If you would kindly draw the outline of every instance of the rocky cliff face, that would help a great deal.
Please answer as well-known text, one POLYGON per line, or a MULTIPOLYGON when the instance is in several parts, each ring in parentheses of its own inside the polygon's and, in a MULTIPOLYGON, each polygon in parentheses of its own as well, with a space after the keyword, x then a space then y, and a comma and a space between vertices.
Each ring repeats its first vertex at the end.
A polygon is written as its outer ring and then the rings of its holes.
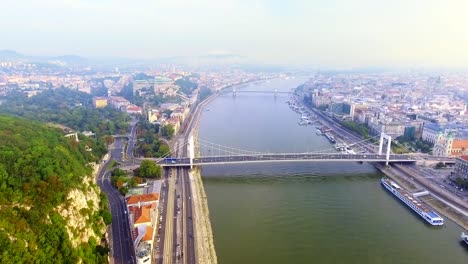
POLYGON ((99 214, 100 190, 94 183, 94 178, 97 174, 99 166, 94 165, 94 170, 92 176, 83 177, 83 184, 81 189, 72 189, 67 196, 67 202, 58 207, 57 211, 66 221, 66 229, 71 241, 73 247, 76 247, 82 243, 87 243, 92 236, 96 241, 100 241, 101 237, 105 230, 105 225, 101 218, 96 224, 95 221, 97 217, 94 217, 99 214))

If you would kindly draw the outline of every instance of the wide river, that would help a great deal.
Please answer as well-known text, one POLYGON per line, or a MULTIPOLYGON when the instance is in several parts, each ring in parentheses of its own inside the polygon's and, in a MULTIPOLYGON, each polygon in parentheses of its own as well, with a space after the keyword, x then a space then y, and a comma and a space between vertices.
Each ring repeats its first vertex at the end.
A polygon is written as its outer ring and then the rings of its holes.
MULTIPOLYGON (((319 163, 284 163, 212 166, 203 167, 202 174, 209 205, 216 249, 219 263, 226 264, 252 263, 256 264, 295 263, 332 263, 381 264, 386 263, 411 264, 468 263, 468 249, 460 241, 461 228, 447 219, 443 228, 432 228, 379 185, 382 174, 371 165, 348 162, 319 163)), ((298 126, 300 116, 289 108, 286 102, 290 97, 286 94, 248 93, 239 92, 235 97, 231 94, 222 95, 208 105, 201 118, 199 138, 205 141, 243 150, 267 152, 292 152, 325 150, 333 147, 325 137, 316 135, 314 126, 298 126)), ((246 85, 238 90, 287 91, 302 83, 305 79, 278 80, 246 85)), ((202 154, 224 154, 212 147, 202 147, 202 154)))

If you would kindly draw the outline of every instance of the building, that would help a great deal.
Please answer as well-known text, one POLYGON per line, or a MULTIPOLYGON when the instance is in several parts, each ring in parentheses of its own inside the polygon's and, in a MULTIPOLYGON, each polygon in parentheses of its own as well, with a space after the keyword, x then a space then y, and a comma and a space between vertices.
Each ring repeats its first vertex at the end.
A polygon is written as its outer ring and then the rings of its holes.
POLYGON ((129 223, 132 235, 133 244, 135 249, 135 254, 138 264, 151 263, 151 258, 154 238, 156 234, 158 214, 157 210, 159 202, 159 193, 149 193, 145 194, 130 196, 126 198, 129 223))
POLYGON ((451 133, 445 134, 439 133, 439 137, 437 141, 434 146, 433 153, 436 156, 459 156, 468 155, 468 139, 460 138, 456 138, 454 132, 449 132, 451 133))
POLYGON ((151 123, 156 123, 158 120, 160 114, 158 110, 154 109, 150 109, 150 111, 149 109, 147 113, 148 119, 148 121, 151 123))
POLYGON ((416 132, 416 127, 412 125, 406 125, 404 129, 404 134, 403 136, 408 139, 413 140, 415 138, 416 132))
POLYGON ((136 195, 126 198, 127 204, 127 206, 137 206, 146 205, 150 204, 157 203, 159 198, 159 193, 150 193, 148 194, 136 195))
POLYGON ((107 106, 108 105, 107 98, 105 97, 94 97, 93 100, 93 106, 96 108, 102 108, 107 106))
POLYGON ((448 125, 442 126, 438 124, 432 123, 426 123, 423 128, 422 135, 422 140, 429 142, 433 144, 434 144, 440 139, 441 135, 447 135, 452 132, 456 133, 460 132, 461 134, 466 128, 461 125, 448 125))
POLYGON ((350 116, 354 118, 355 112, 355 104, 347 102, 345 102, 343 103, 342 112, 345 114, 350 116))
POLYGON ((468 180, 468 155, 464 155, 457 158, 456 161, 453 173, 453 176, 462 178, 466 180, 468 180))
POLYGON ((154 81, 152 80, 135 80, 133 83, 133 94, 138 96, 142 95, 142 90, 150 90, 154 88, 154 81))
POLYGON ((142 109, 141 107, 131 104, 126 106, 125 111, 129 114, 139 114, 141 115, 143 110, 142 109))
POLYGON ((429 123, 424 125, 422 134, 421 139, 428 142, 432 144, 435 144, 440 136, 440 133, 443 133, 440 126, 437 125, 432 123, 429 123))
POLYGON ((125 107, 131 104, 128 100, 122 97, 116 96, 110 96, 109 99, 109 104, 114 108, 121 110, 125 107))

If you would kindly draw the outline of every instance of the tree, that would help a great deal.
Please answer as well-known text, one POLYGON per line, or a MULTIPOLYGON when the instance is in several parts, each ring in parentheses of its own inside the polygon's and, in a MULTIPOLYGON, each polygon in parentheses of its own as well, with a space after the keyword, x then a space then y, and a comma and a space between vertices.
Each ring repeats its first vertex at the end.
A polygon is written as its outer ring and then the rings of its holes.
POLYGON ((163 157, 169 153, 170 153, 170 149, 169 146, 168 146, 164 144, 165 145, 162 145, 159 147, 158 154, 159 157, 163 157))
POLYGON ((137 187, 137 183, 135 179, 136 178, 131 178, 128 182, 128 186, 132 188, 133 188, 137 187))
POLYGON ((442 162, 438 162, 435 166, 436 169, 444 168, 447 166, 442 162))
POLYGON ((128 192, 128 188, 124 186, 120 188, 119 187, 119 191, 124 197, 128 192))
POLYGON ((112 217, 111 213, 107 210, 101 210, 100 213, 101 217, 102 217, 105 224, 108 225, 112 223, 112 217))
POLYGON ((174 132, 174 127, 171 125, 170 124, 163 126, 161 129, 161 135, 166 138, 169 139, 171 139, 173 137, 175 130, 174 132))
POLYGON ((144 160, 140 165, 140 166, 136 171, 136 175, 140 177, 147 178, 160 178, 161 176, 161 167, 157 165, 153 162, 149 160, 144 160))
POLYGON ((117 188, 121 188, 123 185, 123 181, 120 179, 118 179, 116 183, 117 188))

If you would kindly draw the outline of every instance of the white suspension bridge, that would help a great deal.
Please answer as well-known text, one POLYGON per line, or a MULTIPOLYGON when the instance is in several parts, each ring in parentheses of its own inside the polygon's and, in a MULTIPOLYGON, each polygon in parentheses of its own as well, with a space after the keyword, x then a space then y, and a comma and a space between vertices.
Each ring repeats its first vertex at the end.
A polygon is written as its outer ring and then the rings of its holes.
POLYGON ((144 158, 156 161, 160 165, 164 167, 196 166, 201 165, 231 164, 254 163, 291 162, 329 162, 333 161, 352 162, 381 162, 387 165, 390 163, 410 163, 430 158, 441 160, 444 162, 453 162, 453 159, 449 157, 433 157, 418 153, 404 154, 391 154, 391 142, 399 143, 392 140, 390 136, 381 133, 378 149, 371 141, 379 137, 377 136, 373 137, 353 143, 346 147, 352 147, 358 152, 352 151, 338 152, 335 147, 327 149, 295 153, 276 153, 245 150, 222 145, 199 138, 195 138, 192 134, 188 139, 162 158, 144 158), (174 157, 173 153, 183 148, 187 148, 188 157, 174 157))

